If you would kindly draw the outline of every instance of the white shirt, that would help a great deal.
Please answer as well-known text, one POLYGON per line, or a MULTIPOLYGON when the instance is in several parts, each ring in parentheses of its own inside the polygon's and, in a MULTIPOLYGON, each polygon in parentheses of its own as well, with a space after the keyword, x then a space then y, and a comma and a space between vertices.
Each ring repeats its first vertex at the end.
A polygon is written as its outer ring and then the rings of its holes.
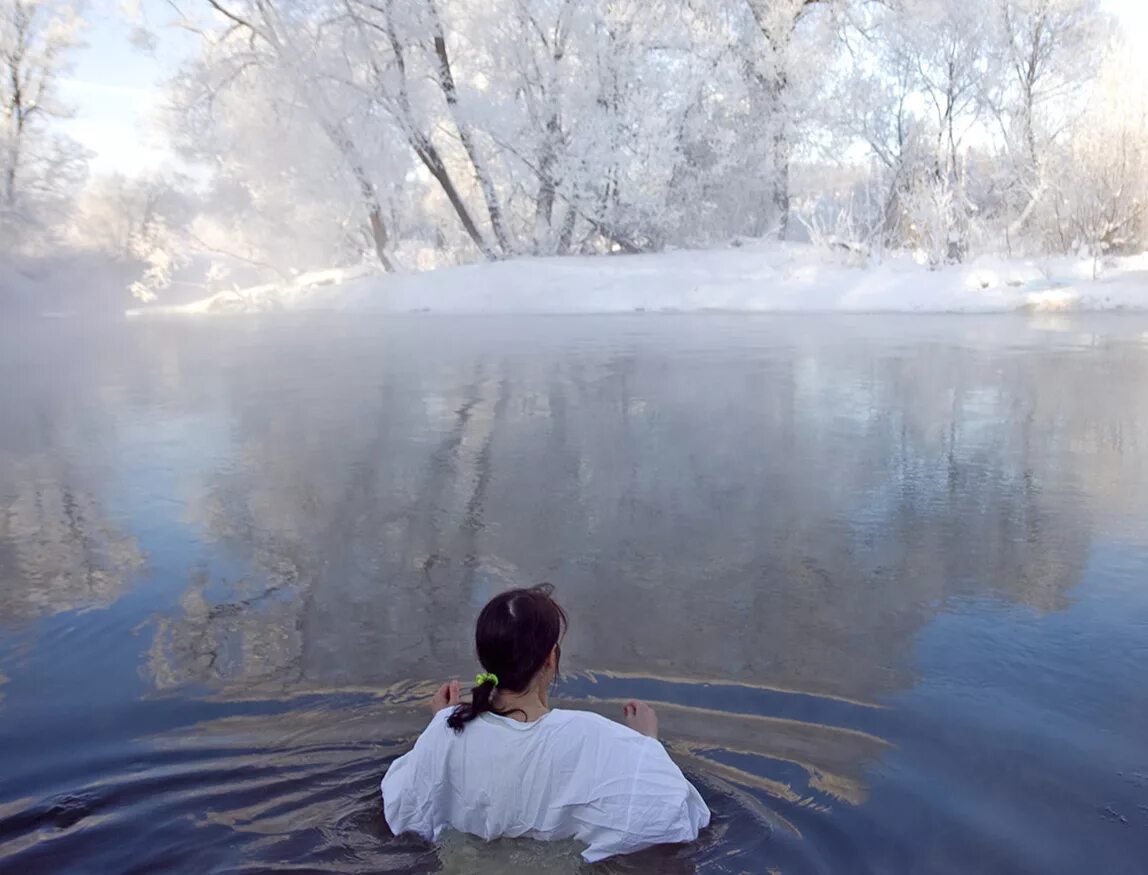
POLYGON ((659 742, 591 712, 554 710, 529 724, 486 712, 456 733, 445 723, 452 709, 438 711, 411 751, 393 762, 381 782, 385 817, 394 833, 411 832, 436 841, 447 826, 489 840, 501 837, 524 837, 547 840, 575 838, 588 846, 581 856, 589 863, 659 844, 693 841, 710 820, 710 812, 696 789, 690 784, 659 742))

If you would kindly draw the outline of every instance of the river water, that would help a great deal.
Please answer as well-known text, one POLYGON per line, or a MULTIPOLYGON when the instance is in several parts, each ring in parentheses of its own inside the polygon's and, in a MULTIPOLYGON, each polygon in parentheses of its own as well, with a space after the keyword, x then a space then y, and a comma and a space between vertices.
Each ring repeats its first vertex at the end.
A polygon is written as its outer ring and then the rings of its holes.
POLYGON ((376 794, 380 776, 426 722, 423 700, 441 679, 473 676, 472 621, 487 597, 508 586, 551 580, 573 623, 564 645, 560 704, 615 715, 629 696, 655 702, 668 748, 711 805, 715 820, 698 843, 606 864, 606 872, 1141 873, 1148 871, 1148 320, 1140 317, 796 317, 666 316, 475 319, 414 316, 383 319, 337 316, 112 324, 24 323, 0 327, 0 870, 18 872, 578 872, 575 848, 451 838, 440 848, 388 833, 376 794))

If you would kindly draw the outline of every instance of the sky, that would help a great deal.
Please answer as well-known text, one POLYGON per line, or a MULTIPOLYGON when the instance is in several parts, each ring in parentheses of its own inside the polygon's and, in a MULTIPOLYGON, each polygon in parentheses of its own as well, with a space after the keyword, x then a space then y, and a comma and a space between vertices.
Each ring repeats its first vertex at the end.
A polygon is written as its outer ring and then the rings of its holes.
POLYGON ((116 0, 93 0, 86 15, 89 25, 84 37, 87 45, 76 53, 74 67, 60 84, 61 96, 75 112, 72 118, 61 123, 61 128, 93 153, 89 164, 93 173, 116 172, 134 175, 148 172, 174 160, 155 124, 164 98, 163 84, 195 49, 195 36, 180 31, 170 24, 175 18, 165 0, 145 0, 137 5, 159 41, 153 53, 133 46, 131 37, 134 26, 123 14, 116 0))
MULTIPOLYGON (((163 102, 163 83, 174 73, 179 63, 195 50, 195 37, 174 27, 170 6, 163 0, 137 0, 136 4, 159 42, 151 54, 131 45, 132 25, 123 17, 115 0, 95 0, 89 11, 90 28, 86 36, 87 46, 78 52, 73 70, 61 84, 62 97, 75 109, 75 117, 63 123, 64 130, 93 153, 90 164, 93 173, 119 172, 129 175, 143 174, 174 161, 154 123, 163 102)), ((1103 0, 1104 5, 1119 18, 1122 30, 1133 44, 1148 45, 1148 0, 1103 0)))

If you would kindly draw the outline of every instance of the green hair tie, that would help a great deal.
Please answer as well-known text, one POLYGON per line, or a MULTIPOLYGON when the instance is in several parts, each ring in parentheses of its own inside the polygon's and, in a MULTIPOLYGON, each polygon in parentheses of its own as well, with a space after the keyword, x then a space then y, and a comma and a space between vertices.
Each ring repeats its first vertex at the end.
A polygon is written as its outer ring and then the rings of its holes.
POLYGON ((499 680, 497 676, 494 673, 484 672, 476 675, 476 685, 480 686, 488 682, 497 687, 499 680))

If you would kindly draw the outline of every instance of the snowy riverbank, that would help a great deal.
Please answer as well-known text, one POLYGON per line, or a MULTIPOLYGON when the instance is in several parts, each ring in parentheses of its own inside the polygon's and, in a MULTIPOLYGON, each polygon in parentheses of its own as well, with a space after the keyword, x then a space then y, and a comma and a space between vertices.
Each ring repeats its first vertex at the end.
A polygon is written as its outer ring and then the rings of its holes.
POLYGON ((1091 259, 1052 258, 1025 260, 982 259, 932 271, 903 255, 860 266, 811 246, 799 244, 764 244, 717 250, 668 252, 648 255, 517 259, 408 274, 380 275, 363 271, 327 271, 300 276, 294 283, 223 292, 184 305, 141 307, 128 315, 257 312, 280 310, 360 310, 390 312, 573 314, 577 313, 729 311, 758 312, 942 312, 985 313, 1024 310, 1148 310, 1148 255, 1106 261, 1099 269, 1091 259))

